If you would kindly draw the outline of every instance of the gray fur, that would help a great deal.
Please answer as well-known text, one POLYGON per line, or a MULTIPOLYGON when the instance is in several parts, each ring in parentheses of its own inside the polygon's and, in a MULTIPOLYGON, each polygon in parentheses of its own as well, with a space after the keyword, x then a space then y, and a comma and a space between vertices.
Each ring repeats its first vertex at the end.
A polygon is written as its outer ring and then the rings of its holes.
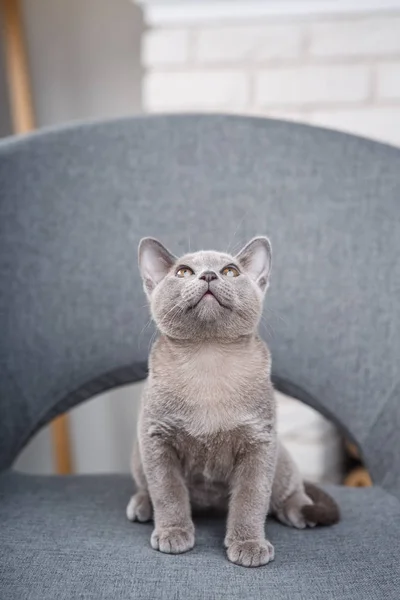
MULTIPOLYGON (((313 525, 313 500, 306 493, 300 474, 286 449, 277 441, 274 393, 270 378, 271 362, 269 351, 257 334, 271 263, 271 247, 266 237, 252 239, 237 256, 211 251, 203 251, 185 255, 178 260, 156 240, 144 238, 139 245, 139 264, 152 315, 161 335, 152 347, 149 364, 149 375, 144 394, 138 426, 138 441, 133 451, 132 470, 138 491, 128 504, 127 515, 130 520, 147 521, 154 515, 155 528, 151 538, 152 547, 166 553, 180 553, 192 549, 195 541, 191 510, 214 508, 228 510, 225 544, 229 560, 242 566, 261 566, 273 559, 274 549, 265 537, 265 522, 268 511, 285 524, 300 528, 313 525), (238 276, 228 276, 222 272, 229 265, 235 265, 239 272, 238 276), (177 277, 181 265, 186 267, 186 277, 177 277), (201 278, 205 272, 213 272, 211 282, 201 278)), ((324 506, 318 504, 319 516, 324 512, 324 506)))

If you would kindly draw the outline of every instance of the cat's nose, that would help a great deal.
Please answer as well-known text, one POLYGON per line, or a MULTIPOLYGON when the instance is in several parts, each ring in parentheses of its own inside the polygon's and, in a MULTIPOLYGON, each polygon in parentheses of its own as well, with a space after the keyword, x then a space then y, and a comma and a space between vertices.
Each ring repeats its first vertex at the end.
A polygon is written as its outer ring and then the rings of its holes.
POLYGON ((200 278, 208 283, 218 278, 217 274, 213 271, 204 271, 200 277, 200 278))

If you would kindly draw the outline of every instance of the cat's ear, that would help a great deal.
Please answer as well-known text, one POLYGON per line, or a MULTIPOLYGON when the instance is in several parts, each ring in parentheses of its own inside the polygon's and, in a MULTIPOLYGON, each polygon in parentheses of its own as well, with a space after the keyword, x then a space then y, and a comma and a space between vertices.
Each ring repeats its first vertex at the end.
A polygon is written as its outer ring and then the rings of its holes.
POLYGON ((247 273, 259 286, 264 291, 266 290, 271 267, 271 258, 272 254, 270 241, 267 237, 262 236, 253 238, 237 255, 236 258, 247 273))
POLYGON ((146 292, 150 295, 156 286, 167 274, 170 269, 175 263, 177 259, 156 239, 147 237, 142 239, 139 244, 138 253, 139 267, 146 292))

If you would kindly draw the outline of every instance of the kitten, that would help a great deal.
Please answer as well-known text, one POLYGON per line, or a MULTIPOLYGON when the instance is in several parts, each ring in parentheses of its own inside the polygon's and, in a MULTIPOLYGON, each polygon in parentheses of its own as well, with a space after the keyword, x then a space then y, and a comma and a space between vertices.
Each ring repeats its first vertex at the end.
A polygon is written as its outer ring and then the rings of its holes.
POLYGON ((264 565, 274 558, 274 548, 265 537, 265 522, 268 511, 283 523, 299 528, 321 524, 333 524, 339 520, 339 510, 332 498, 311 484, 305 484, 286 449, 277 441, 274 393, 270 378, 271 359, 268 348, 256 333, 267 288, 271 263, 271 245, 266 237, 256 237, 235 256, 213 251, 201 251, 176 258, 157 240, 145 237, 139 245, 139 265, 152 315, 161 335, 151 350, 148 379, 144 393, 138 427, 138 442, 133 450, 132 471, 138 490, 128 504, 127 515, 130 520, 149 521, 154 515, 155 528, 151 537, 151 547, 166 553, 182 553, 193 548, 195 541, 191 510, 214 508, 228 510, 225 544, 228 560, 247 567, 264 565))

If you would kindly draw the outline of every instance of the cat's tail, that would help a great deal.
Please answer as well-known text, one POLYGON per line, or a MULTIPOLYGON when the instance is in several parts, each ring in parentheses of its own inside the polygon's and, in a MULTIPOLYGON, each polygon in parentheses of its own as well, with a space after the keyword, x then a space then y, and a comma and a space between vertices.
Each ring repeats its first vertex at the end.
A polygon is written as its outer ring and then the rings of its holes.
POLYGON ((338 505, 332 497, 314 484, 308 482, 304 482, 305 492, 313 502, 312 504, 302 506, 301 510, 307 522, 311 522, 320 525, 328 526, 338 523, 340 519, 340 511, 338 505))

